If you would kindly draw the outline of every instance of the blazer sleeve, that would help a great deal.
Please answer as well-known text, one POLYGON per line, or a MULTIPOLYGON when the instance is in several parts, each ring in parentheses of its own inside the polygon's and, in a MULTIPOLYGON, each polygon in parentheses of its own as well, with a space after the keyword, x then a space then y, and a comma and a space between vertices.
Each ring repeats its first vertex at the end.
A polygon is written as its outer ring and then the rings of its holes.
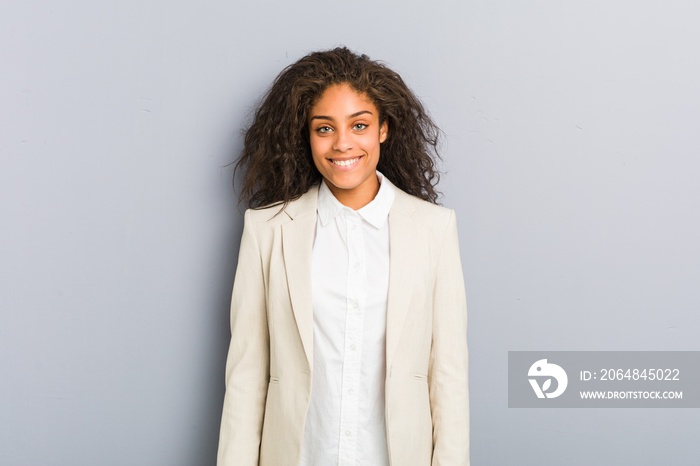
POLYGON ((217 462, 218 466, 258 466, 261 436, 269 376, 269 334, 267 322, 265 283, 261 255, 249 209, 245 214, 243 231, 233 289, 231 304, 231 340, 227 358, 225 382, 226 386, 221 425, 217 462))
POLYGON ((433 449, 432 466, 468 466, 470 462, 469 425, 468 368, 467 335, 467 313, 464 283, 454 211, 450 211, 448 223, 438 261, 434 290, 433 313, 433 333, 428 378, 433 430, 433 449))

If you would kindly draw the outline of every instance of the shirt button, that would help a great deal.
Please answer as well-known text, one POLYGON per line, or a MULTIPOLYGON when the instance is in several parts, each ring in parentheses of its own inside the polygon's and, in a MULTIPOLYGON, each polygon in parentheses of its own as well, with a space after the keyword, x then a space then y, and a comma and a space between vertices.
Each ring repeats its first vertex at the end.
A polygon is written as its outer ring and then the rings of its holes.
POLYGON ((351 431, 350 430, 346 430, 345 433, 346 436, 350 436, 351 435, 351 431))
POLYGON ((349 395, 353 395, 354 394, 354 390, 353 389, 349 389, 348 392, 349 395))
POLYGON ((354 351, 356 350, 356 345, 354 344, 353 343, 350 347, 351 350, 354 351))

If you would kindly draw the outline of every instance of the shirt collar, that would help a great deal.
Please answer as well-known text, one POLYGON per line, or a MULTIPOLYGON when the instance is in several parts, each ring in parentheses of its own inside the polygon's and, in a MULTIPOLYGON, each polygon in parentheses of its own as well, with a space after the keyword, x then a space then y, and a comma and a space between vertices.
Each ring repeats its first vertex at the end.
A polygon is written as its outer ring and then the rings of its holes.
POLYGON ((318 196, 317 209, 318 215, 322 225, 326 225, 332 221, 341 211, 345 210, 357 213, 366 221, 374 227, 378 229, 382 227, 387 220, 389 212, 395 196, 395 189, 392 183, 378 171, 376 171, 380 184, 379 191, 373 200, 365 206, 358 210, 354 211, 340 203, 332 193, 324 181, 321 181, 318 196))

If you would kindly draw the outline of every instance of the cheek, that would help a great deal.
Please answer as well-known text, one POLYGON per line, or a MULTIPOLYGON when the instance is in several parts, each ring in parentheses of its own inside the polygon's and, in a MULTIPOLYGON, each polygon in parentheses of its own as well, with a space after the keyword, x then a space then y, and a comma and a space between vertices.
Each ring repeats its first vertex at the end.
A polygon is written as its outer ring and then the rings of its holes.
POLYGON ((321 164, 324 158, 323 156, 325 153, 322 142, 318 139, 314 140, 312 137, 310 140, 310 146, 312 158, 313 162, 317 169, 321 170, 321 164))
POLYGON ((376 135, 372 135, 372 136, 367 137, 364 142, 364 146, 368 152, 370 152, 374 154, 379 154, 380 148, 380 143, 376 135))
POLYGON ((310 147, 312 155, 314 158, 322 156, 326 151, 326 147, 327 143, 324 139, 318 137, 310 136, 310 147))

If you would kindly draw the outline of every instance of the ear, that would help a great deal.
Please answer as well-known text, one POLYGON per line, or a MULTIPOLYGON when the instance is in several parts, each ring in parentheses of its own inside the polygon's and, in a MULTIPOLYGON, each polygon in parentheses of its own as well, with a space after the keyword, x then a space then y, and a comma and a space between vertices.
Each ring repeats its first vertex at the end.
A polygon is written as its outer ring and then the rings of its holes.
POLYGON ((388 124, 385 120, 384 123, 381 124, 379 134, 379 142, 381 143, 385 142, 388 136, 388 124))

